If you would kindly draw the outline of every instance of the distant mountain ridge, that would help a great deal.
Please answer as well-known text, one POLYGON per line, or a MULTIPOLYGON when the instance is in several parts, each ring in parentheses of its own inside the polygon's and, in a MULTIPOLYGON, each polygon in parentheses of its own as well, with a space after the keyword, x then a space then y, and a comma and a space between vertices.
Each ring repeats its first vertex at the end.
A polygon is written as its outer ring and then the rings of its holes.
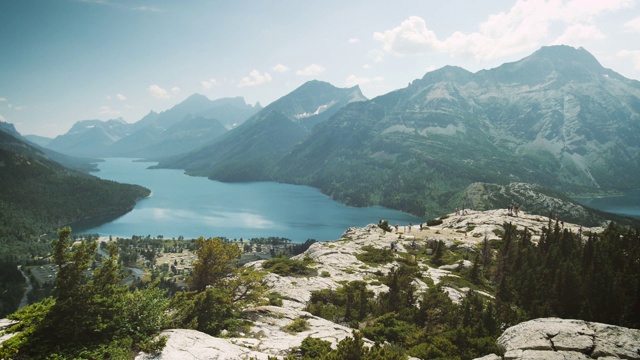
POLYGON ((306 137, 315 126, 325 121, 350 103, 362 101, 366 99, 358 86, 350 88, 338 88, 328 83, 315 80, 305 83, 293 91, 265 107, 240 126, 219 137, 209 145, 182 156, 160 162, 160 167, 184 168, 189 174, 200 175, 223 181, 252 181, 272 179, 275 162, 306 137))
POLYGON ((193 150, 204 145, 225 132, 243 122, 262 107, 247 105, 242 97, 211 100, 200 94, 193 94, 182 102, 167 110, 159 113, 152 111, 135 123, 129 124, 120 119, 104 121, 96 120, 86 120, 77 122, 68 132, 54 139, 45 146, 66 154, 99 157, 163 157, 193 150), (197 123, 192 120, 198 118, 197 123))
MULTIPOLYGON (((134 125, 136 132, 116 141, 109 151, 119 156, 142 156, 161 161, 158 167, 183 168, 187 173, 223 181, 275 181, 314 186, 336 199, 354 206, 381 205, 419 215, 447 211, 464 203, 467 186, 476 183, 506 185, 512 183, 535 184, 555 192, 576 195, 637 189, 640 170, 640 83, 605 68, 585 49, 550 45, 520 60, 474 73, 450 65, 428 73, 405 87, 367 101, 358 87, 342 89, 321 81, 310 81, 253 114, 242 124, 222 133, 209 111, 181 118, 168 133, 169 118, 175 120, 186 113, 185 108, 203 109, 211 101, 197 94, 162 114, 151 113, 134 125)), ((244 103, 238 98, 216 100, 220 109, 244 103)))
MULTIPOLYGON (((350 102, 309 130, 307 134, 298 133, 286 138, 299 139, 299 143, 270 153, 268 147, 260 148, 264 156, 254 157, 250 143, 255 140, 265 142, 266 132, 263 137, 247 136, 245 146, 236 146, 232 157, 217 152, 238 145, 237 138, 223 136, 216 142, 221 146, 198 151, 161 165, 184 168, 190 173, 225 181, 271 180, 310 185, 345 203, 358 206, 381 205, 418 214, 443 212, 464 203, 464 190, 471 184, 478 182, 503 185, 514 182, 537 184, 558 192, 572 194, 592 193, 605 190, 622 191, 637 188, 640 173, 640 82, 627 79, 611 70, 603 68, 588 51, 565 46, 544 47, 522 60, 473 73, 457 67, 448 66, 428 73, 405 88, 365 101, 350 102)), ((303 112, 288 103, 291 93, 272 104, 287 104, 288 112, 268 114, 270 104, 245 125, 294 114, 312 113, 313 109, 303 112)), ((279 146, 280 137, 274 137, 273 146, 279 146)), ((296 121, 280 122, 289 126, 296 121)))

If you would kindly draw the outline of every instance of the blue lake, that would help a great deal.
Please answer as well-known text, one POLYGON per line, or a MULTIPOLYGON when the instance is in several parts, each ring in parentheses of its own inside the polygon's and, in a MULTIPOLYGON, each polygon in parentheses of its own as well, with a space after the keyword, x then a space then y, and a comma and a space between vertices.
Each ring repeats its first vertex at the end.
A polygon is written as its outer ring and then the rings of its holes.
POLYGON ((636 190, 620 196, 592 198, 576 198, 575 200, 587 206, 603 211, 616 214, 640 219, 640 190, 636 190))
POLYGON ((346 206, 310 187, 267 182, 243 183, 222 183, 204 178, 184 175, 182 170, 147 169, 156 163, 135 162, 131 159, 115 158, 99 163, 99 172, 94 174, 101 178, 144 186, 152 191, 151 196, 138 202, 133 210, 114 220, 96 227, 86 228, 74 227, 74 232, 97 233, 103 236, 129 237, 133 235, 152 236, 162 235, 166 238, 176 238, 182 235, 186 238, 207 237, 225 237, 231 239, 274 236, 288 238, 295 242, 303 242, 310 238, 321 241, 338 239, 348 227, 377 223, 381 219, 388 220, 390 224, 418 223, 422 220, 410 214, 381 207, 356 208, 346 206))

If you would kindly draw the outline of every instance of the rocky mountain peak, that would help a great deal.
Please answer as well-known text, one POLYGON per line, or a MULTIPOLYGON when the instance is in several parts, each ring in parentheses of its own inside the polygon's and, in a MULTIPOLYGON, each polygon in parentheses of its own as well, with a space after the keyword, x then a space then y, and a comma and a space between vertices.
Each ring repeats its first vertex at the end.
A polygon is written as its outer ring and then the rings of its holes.
POLYGON ((581 47, 577 49, 565 45, 543 47, 529 56, 515 62, 504 64, 494 69, 481 71, 476 74, 485 80, 498 80, 505 83, 518 83, 530 85, 545 83, 551 78, 564 82, 588 82, 601 75, 615 73, 604 68, 591 53, 581 47))

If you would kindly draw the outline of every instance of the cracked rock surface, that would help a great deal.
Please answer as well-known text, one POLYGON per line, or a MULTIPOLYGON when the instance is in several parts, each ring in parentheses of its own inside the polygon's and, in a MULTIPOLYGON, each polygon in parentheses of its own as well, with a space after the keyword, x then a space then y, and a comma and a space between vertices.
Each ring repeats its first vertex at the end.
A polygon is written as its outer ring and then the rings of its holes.
POLYGON ((556 359, 561 360, 604 359, 640 359, 640 330, 578 320, 554 318, 542 318, 524 322, 509 328, 499 337, 496 343, 498 347, 504 355, 502 357, 492 354, 475 360, 497 359, 514 360, 556 359))

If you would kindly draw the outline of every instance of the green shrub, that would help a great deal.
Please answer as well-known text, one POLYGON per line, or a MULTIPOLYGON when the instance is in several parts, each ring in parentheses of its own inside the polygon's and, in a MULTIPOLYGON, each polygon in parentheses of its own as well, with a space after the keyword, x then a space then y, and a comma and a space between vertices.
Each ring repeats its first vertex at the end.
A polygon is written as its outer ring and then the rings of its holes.
POLYGON ((293 334, 308 330, 310 329, 310 327, 306 319, 299 317, 291 322, 291 323, 283 327, 282 330, 289 333, 293 334))
POLYGON ((320 359, 324 355, 331 351, 331 342, 323 340, 310 337, 306 337, 302 342, 298 349, 303 359, 320 359))
POLYGON ((327 271, 322 271, 320 275, 322 277, 329 277, 331 276, 329 272, 327 271))
POLYGON ((313 262, 311 258, 307 257, 303 260, 296 260, 282 256, 266 260, 263 264, 263 268, 273 273, 283 276, 297 275, 302 276, 312 276, 318 272, 314 269, 310 268, 310 266, 313 262))
POLYGON ((276 306, 281 306, 283 305, 282 296, 280 293, 276 292, 270 292, 267 296, 269 304, 269 305, 276 306))
POLYGON ((392 232, 392 229, 387 220, 383 220, 385 221, 381 221, 378 223, 378 227, 382 229, 386 232, 392 232))
POLYGON ((440 219, 431 219, 427 221, 427 226, 435 226, 440 225, 444 222, 440 219))
POLYGON ((382 249, 367 245, 361 248, 366 252, 355 255, 357 259, 368 264, 386 264, 392 262, 394 259, 394 254, 388 249, 382 249))

